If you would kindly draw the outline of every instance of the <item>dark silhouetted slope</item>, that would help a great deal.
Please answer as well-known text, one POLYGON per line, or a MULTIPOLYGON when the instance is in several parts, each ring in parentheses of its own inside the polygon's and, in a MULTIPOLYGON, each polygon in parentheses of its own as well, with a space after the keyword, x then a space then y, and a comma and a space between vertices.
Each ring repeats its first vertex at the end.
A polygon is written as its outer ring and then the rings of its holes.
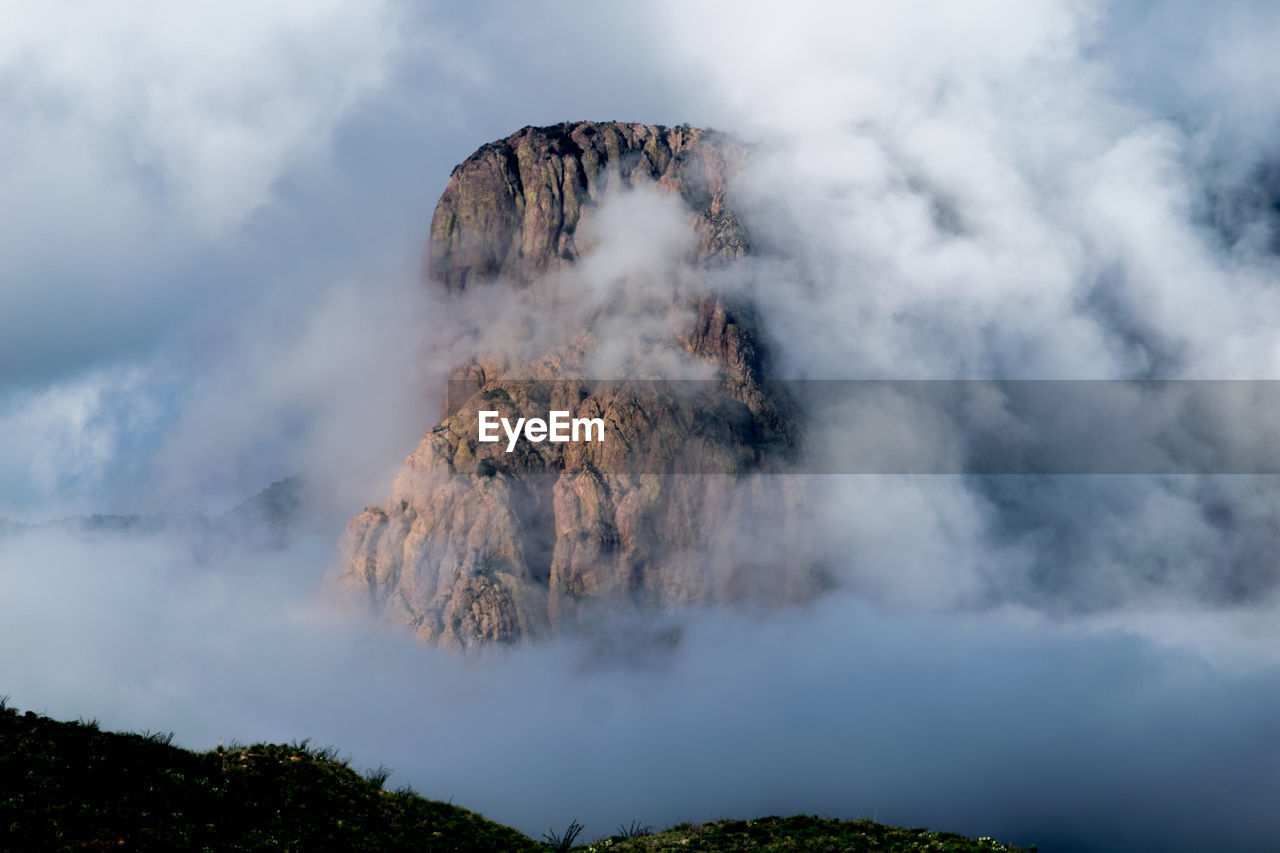
MULTIPOLYGON (((550 847, 457 806, 426 800, 407 789, 384 791, 385 773, 358 774, 331 749, 262 744, 197 753, 170 745, 170 735, 105 733, 93 722, 61 722, 0 704, 0 851, 202 850, 207 851, 471 851, 489 853, 545 851, 550 847)), ((988 839, 972 840, 955 834, 896 828, 868 821, 845 821, 802 816, 683 824, 655 834, 639 830, 638 823, 609 838, 589 830, 582 837, 597 839, 572 848, 583 851, 715 853, 797 851, 982 853, 1019 850, 988 839)))
POLYGON ((334 750, 307 749, 306 745, 260 745, 198 753, 171 746, 168 736, 101 732, 95 723, 66 723, 4 707, 0 712, 0 851, 134 850, 447 851, 530 851, 544 849, 521 834, 452 805, 426 800, 407 790, 390 793, 335 758, 334 750))

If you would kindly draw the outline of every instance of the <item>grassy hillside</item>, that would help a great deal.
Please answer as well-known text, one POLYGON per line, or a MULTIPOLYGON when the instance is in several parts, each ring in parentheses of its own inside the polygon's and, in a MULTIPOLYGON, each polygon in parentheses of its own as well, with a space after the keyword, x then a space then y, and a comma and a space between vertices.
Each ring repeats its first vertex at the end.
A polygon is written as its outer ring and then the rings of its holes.
MULTIPOLYGON (((0 850, 25 851, 185 850, 240 851, 546 851, 551 847, 459 807, 423 799, 410 790, 384 791, 385 772, 356 773, 330 749, 314 749, 305 742, 287 746, 262 744, 198 753, 172 746, 168 735, 101 732, 95 723, 61 722, 0 704, 0 850)), ((616 835, 572 848, 597 853, 719 851, 994 851, 1017 850, 985 839, 975 841, 951 834, 893 828, 868 821, 849 822, 805 817, 774 818, 682 825, 652 835, 635 824, 616 835)))
POLYGON ((351 769, 329 749, 313 749, 305 745, 261 745, 197 753, 171 746, 168 736, 100 732, 95 724, 65 723, 6 707, 0 714, 0 850, 25 851, 61 850, 374 851, 545 851, 545 847, 512 830, 457 807, 424 799, 408 791, 384 792, 376 772, 370 780, 351 769))

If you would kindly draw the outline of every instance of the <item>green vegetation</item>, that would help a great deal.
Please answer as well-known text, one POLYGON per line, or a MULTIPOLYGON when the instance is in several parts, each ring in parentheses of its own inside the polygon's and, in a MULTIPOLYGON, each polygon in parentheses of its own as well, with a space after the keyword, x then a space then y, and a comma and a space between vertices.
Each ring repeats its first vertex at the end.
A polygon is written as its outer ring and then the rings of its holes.
POLYGON ((574 818, 562 834, 549 829, 543 836, 551 850, 557 853, 565 853, 573 848, 573 842, 585 827, 574 818))
POLYGON ((942 853, 1020 853, 1021 848, 1005 845, 988 838, 974 840, 952 833, 891 827, 868 820, 848 821, 802 816, 784 818, 770 817, 753 820, 720 821, 698 825, 683 824, 656 834, 645 834, 645 828, 636 823, 619 829, 619 834, 575 849, 591 853, 672 853, 716 853, 734 851, 751 851, 755 853, 782 853, 786 851, 829 851, 833 853, 919 853, 924 850, 942 853))
POLYGON ((627 825, 620 825, 618 829, 617 836, 624 840, 652 835, 653 831, 651 826, 643 825, 638 819, 627 825))
POLYGON ((29 712, 21 714, 0 700, 0 850, 28 851, 183 850, 216 851, 501 851, 505 853, 572 849, 581 853, 634 853, 740 851, 836 851, 840 853, 930 851, 973 853, 1019 850, 988 839, 972 840, 955 834, 889 827, 870 821, 843 821, 801 816, 677 826, 656 834, 638 821, 619 827, 616 835, 573 847, 584 828, 575 819, 562 834, 548 829, 545 845, 462 808, 421 798, 410 788, 383 790, 391 771, 381 766, 359 775, 333 747, 315 748, 306 740, 286 745, 235 746, 199 753, 172 746, 172 734, 100 732, 96 721, 60 722, 29 712))
POLYGON ((24 851, 119 850, 284 851, 546 851, 543 845, 464 809, 421 798, 406 787, 394 792, 381 790, 389 772, 381 767, 362 777, 330 748, 312 749, 306 741, 289 745, 254 745, 196 753, 170 745, 171 735, 105 733, 93 722, 66 723, 0 706, 0 850, 24 851))

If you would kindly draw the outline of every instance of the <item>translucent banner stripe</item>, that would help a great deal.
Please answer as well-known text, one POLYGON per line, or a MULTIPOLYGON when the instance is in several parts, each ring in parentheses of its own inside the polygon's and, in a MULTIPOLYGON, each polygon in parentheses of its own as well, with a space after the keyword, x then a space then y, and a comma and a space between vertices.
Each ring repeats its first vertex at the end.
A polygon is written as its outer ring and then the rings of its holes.
POLYGON ((1065 475, 1136 474, 1280 474, 1280 380, 811 380, 807 381, 613 380, 559 378, 551 381, 500 379, 481 386, 463 381, 450 382, 444 421, 432 430, 439 438, 439 454, 449 459, 459 473, 509 471, 531 473, 588 468, 615 474, 713 474, 768 473, 1065 475))

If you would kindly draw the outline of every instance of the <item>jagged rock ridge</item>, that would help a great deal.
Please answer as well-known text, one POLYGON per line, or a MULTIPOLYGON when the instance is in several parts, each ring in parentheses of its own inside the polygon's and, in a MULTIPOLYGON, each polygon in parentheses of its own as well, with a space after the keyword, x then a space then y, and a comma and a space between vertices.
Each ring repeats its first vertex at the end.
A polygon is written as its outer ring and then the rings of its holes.
MULTIPOLYGON (((406 623, 422 640, 459 646, 530 639, 584 624, 597 611, 633 607, 645 613, 710 602, 783 602, 808 598, 822 585, 819 573, 788 546, 787 528, 803 502, 787 478, 775 476, 800 438, 794 411, 763 382, 769 362, 761 320, 746 301, 707 290, 668 306, 685 319, 676 333, 656 346, 707 368, 715 379, 690 386, 650 383, 625 375, 605 383, 587 375, 599 332, 590 326, 525 363, 480 356, 456 368, 441 422, 428 431, 396 480, 389 500, 353 518, 343 538, 340 583, 345 594, 392 621, 406 623), (552 407, 606 420, 611 440, 601 444, 525 444, 515 453, 477 441, 477 410, 487 407, 517 416, 543 416, 552 407)), ((697 248, 686 261, 696 267, 730 262, 748 250, 747 236, 729 202, 727 183, 745 151, 721 135, 699 129, 580 123, 526 129, 482 148, 455 170, 433 217, 428 255, 428 286, 443 286, 459 300, 479 286, 530 288, 580 258, 577 233, 614 181, 623 187, 646 182, 683 199, 697 248)), ((632 352, 631 366, 643 368, 654 349, 632 352)))
POLYGON ((427 263, 428 276, 452 291, 462 291, 472 281, 501 278, 522 285, 578 259, 580 253, 576 235, 584 210, 599 202, 611 180, 629 186, 643 179, 680 196, 696 215, 701 257, 735 256, 747 250, 746 235, 726 201, 725 182, 728 173, 741 161, 745 151, 720 134, 689 127, 666 128, 634 124, 584 122, 543 128, 527 127, 503 140, 483 146, 455 170, 432 218, 427 263))

